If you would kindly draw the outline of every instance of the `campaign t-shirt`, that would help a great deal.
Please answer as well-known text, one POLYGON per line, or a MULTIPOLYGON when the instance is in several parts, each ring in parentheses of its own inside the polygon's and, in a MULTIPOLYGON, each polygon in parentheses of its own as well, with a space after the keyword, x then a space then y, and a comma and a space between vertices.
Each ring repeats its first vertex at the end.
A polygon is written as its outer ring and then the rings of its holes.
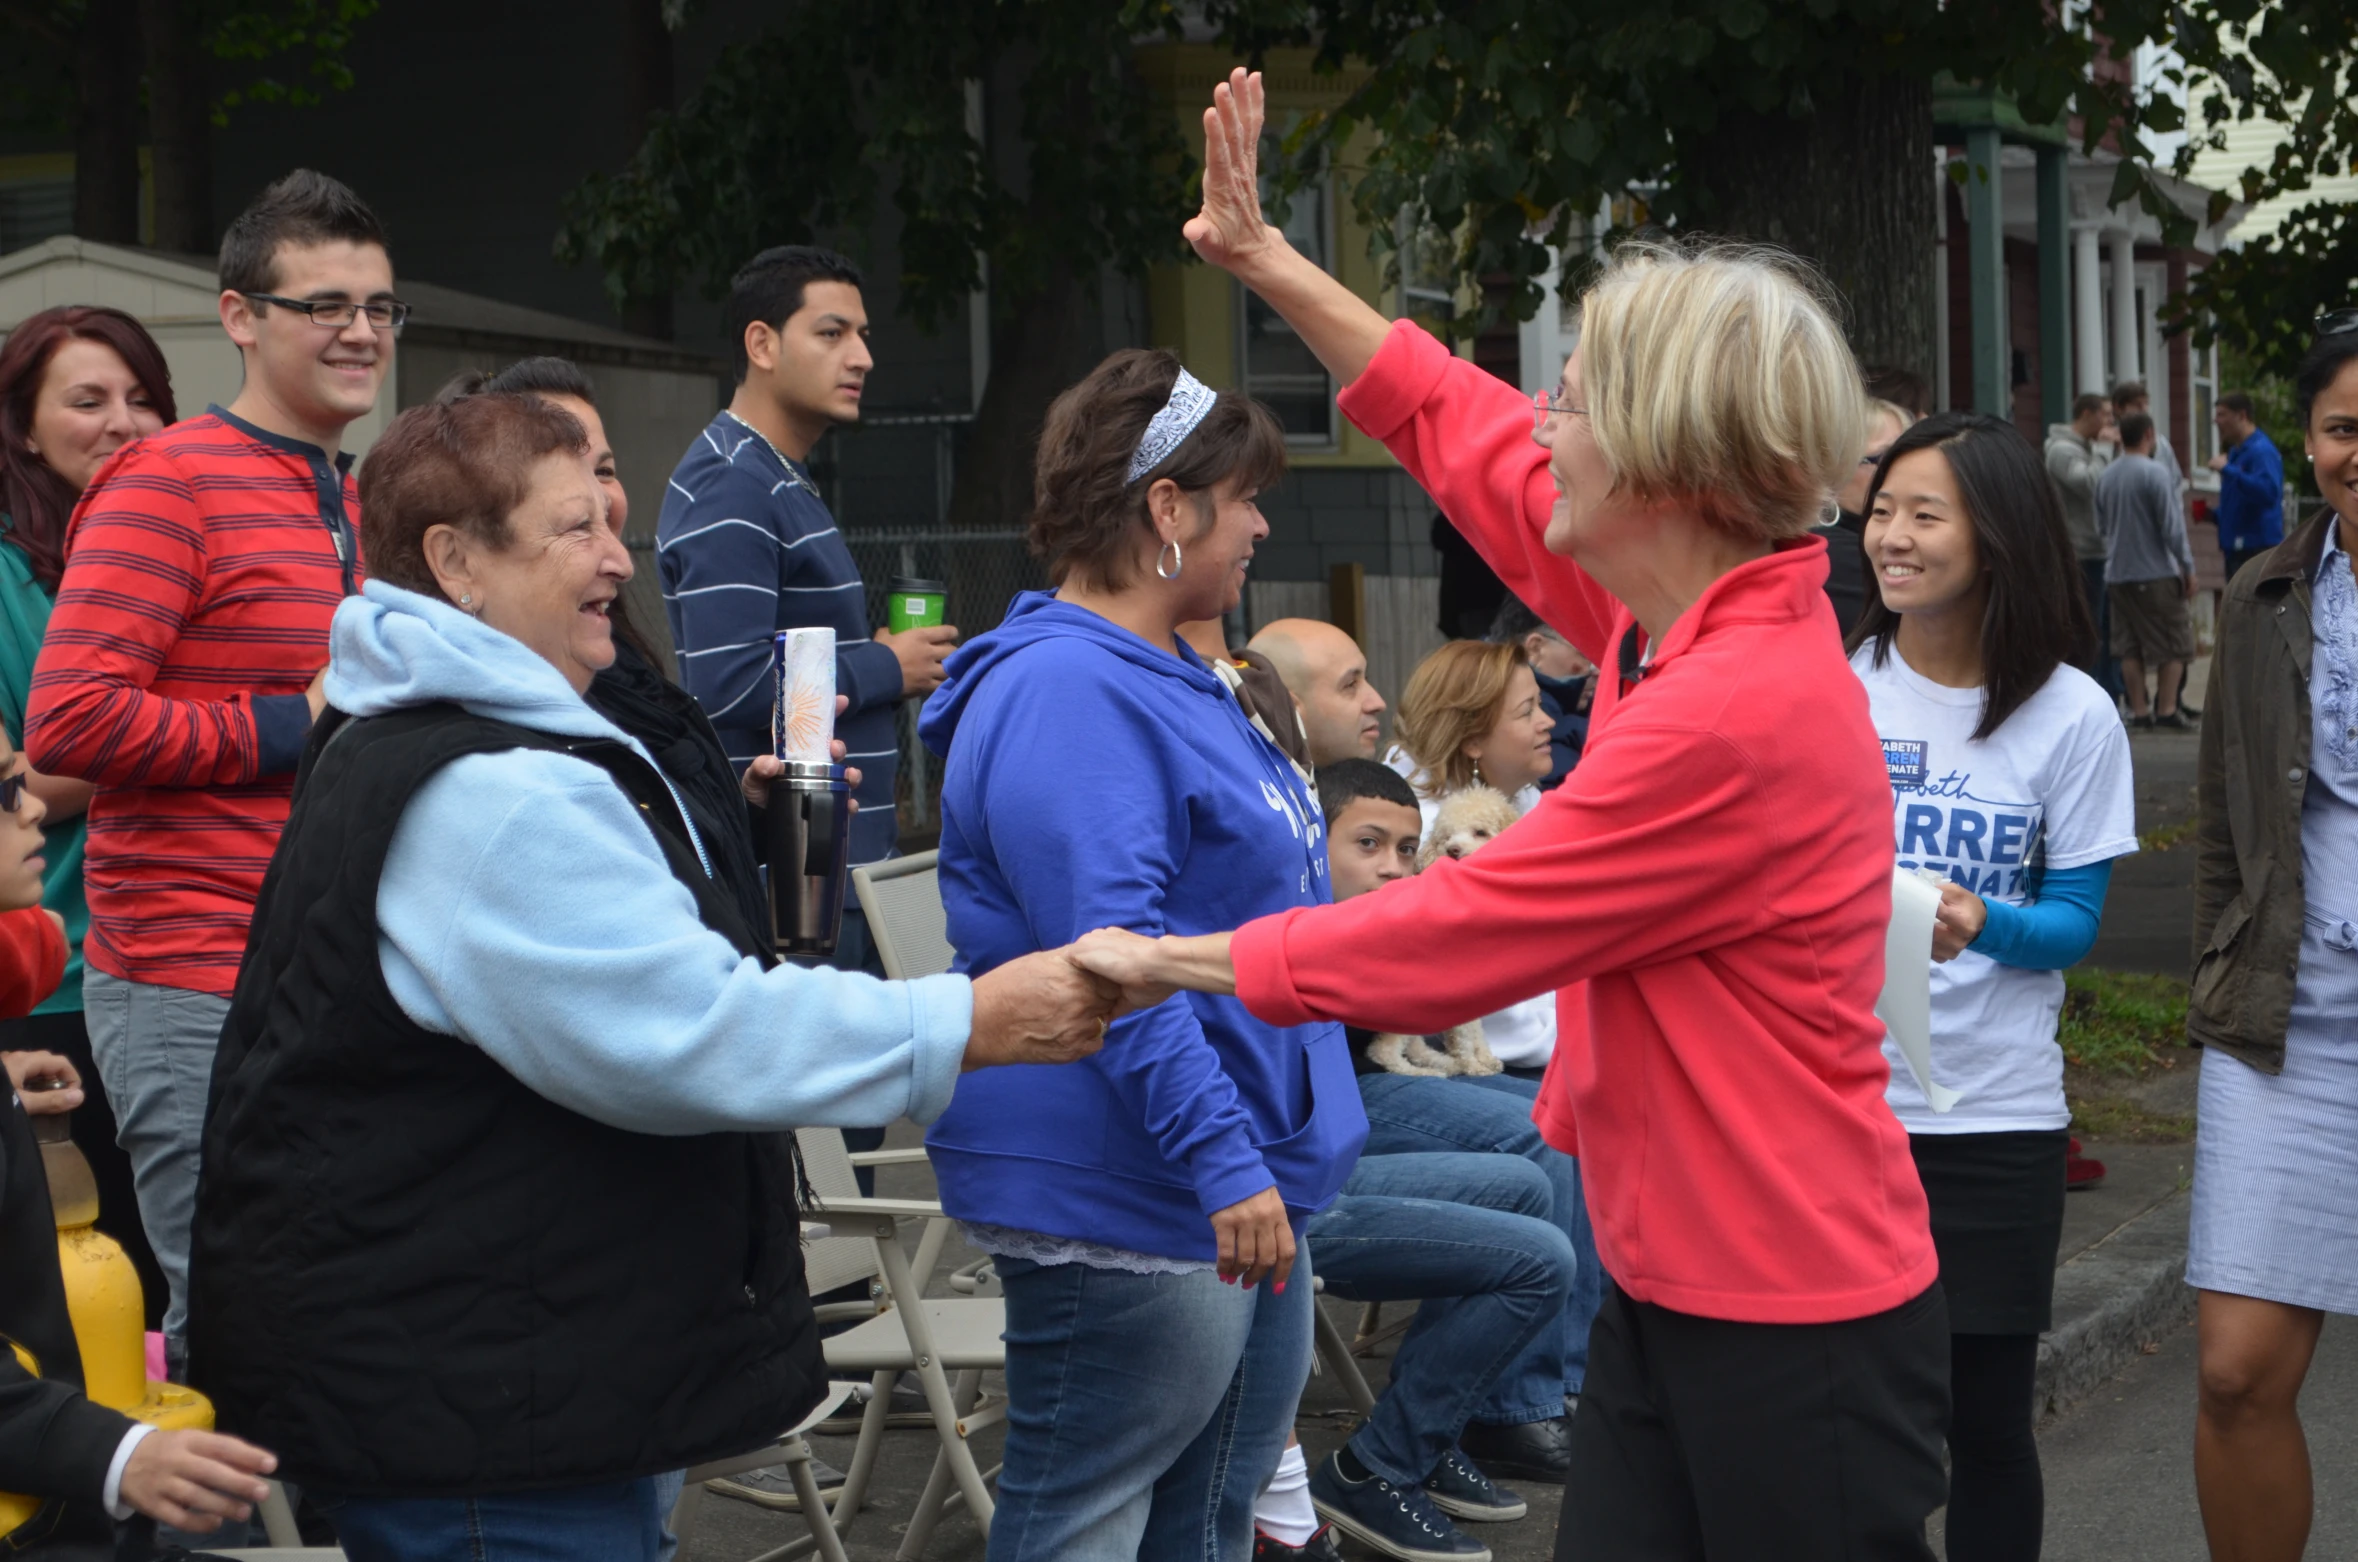
MULTIPOLYGON (((1971 738, 1981 714, 1982 690, 1948 688, 1920 676, 1895 649, 1877 667, 1871 640, 1851 660, 1867 692, 1893 788, 1894 824, 1900 866, 1927 868, 1989 900, 2025 905, 2036 901, 2042 873, 2086 866, 2136 851, 2134 799, 2128 738, 2111 700, 2092 679, 2066 664, 1985 740, 1971 738)), ((1887 1100, 1911 1134, 2058 1129, 2069 1125, 2057 1028, 2065 989, 2061 972, 2008 967, 1970 949, 1931 968, 1932 1075, 1961 1096, 1950 1112, 1934 1113, 1889 1037, 1884 1045, 1893 1072, 1887 1100)))

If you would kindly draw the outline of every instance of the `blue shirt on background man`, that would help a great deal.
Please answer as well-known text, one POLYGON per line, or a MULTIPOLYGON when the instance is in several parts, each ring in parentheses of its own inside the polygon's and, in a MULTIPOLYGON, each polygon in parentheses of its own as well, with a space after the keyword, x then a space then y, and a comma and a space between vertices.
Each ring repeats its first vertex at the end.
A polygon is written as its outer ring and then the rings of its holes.
POLYGON ((2229 452, 2225 466, 2220 472, 2220 490, 2216 511, 2219 547, 2226 553, 2249 552, 2278 545, 2283 539, 2283 466, 2280 454, 2265 432, 2256 427, 2229 452))
POLYGON ((683 687, 700 702, 737 770, 772 749, 772 647, 776 633, 790 628, 831 627, 837 635, 837 692, 849 700, 835 727, 847 750, 846 763, 863 771, 849 855, 854 864, 890 857, 896 847, 897 707, 904 690, 900 662, 891 648, 872 639, 863 581, 847 545, 806 469, 726 410, 693 441, 667 485, 657 530, 659 575, 683 687))

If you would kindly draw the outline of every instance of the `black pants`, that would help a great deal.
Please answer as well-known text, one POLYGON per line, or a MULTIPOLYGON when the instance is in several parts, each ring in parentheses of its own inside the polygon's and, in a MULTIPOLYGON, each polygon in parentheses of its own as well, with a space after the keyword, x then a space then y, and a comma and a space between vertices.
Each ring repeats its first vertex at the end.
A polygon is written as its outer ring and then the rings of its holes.
POLYGON ((2231 582, 2238 572, 2253 559, 2271 550, 2273 545, 2264 545, 2257 548, 2224 550, 2225 578, 2231 582))
POLYGON ((2033 1399, 2038 1336, 1957 1334, 1951 1338, 1953 1417, 1949 1440, 1952 1468, 1946 1530, 1948 1562, 2037 1562, 2043 1537, 2043 1482, 2034 1432, 2033 1399))
POLYGON ((121 1244, 134 1266, 142 1286, 147 1331, 159 1329, 168 1301, 168 1284, 143 1230, 130 1157, 116 1144, 117 1124, 91 1051, 84 1015, 78 1011, 30 1016, 0 1023, 0 1051, 49 1051, 68 1058, 80 1075, 85 1103, 72 1114, 71 1138, 91 1167, 101 1211, 95 1227, 121 1244))
POLYGON ((1571 1421, 1571 1457, 1555 1554, 1559 1562, 1876 1562, 1932 1562, 1924 1525, 1947 1494, 1941 1450, 1948 1412, 1950 1338, 1944 1299, 1937 1284, 1895 1309, 1860 1319, 1821 1325, 1748 1324, 1701 1318, 1634 1301, 1608 1280, 1603 1307, 1592 1328, 1590 1361, 1580 1411, 1571 1421))

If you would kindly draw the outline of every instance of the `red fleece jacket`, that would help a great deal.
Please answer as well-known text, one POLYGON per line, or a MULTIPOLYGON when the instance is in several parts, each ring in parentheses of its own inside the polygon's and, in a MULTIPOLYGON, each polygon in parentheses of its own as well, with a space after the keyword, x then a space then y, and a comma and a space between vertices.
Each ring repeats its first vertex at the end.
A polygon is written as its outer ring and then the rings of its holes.
POLYGON ((1430 1032, 1558 987, 1561 1037, 1534 1115, 1550 1143, 1578 1153, 1603 1266, 1630 1296, 1690 1314, 1751 1323, 1814 1323, 1870 1316, 1919 1294, 1938 1272, 1923 1196, 1903 1130, 1885 1104, 1884 1028, 1871 1012, 1881 986, 1893 856, 1888 778, 1863 691, 1846 666, 1825 595, 1825 544, 1808 538, 1722 576, 1663 636, 1641 681, 1624 691, 1615 672, 1632 615, 1576 566, 1541 544, 1554 495, 1524 396, 1402 323, 1341 402, 1356 425, 1387 444, 1514 591, 1604 670, 1581 765, 1516 826, 1477 853, 1336 906, 1296 910, 1248 923, 1232 942, 1240 994, 1254 1014, 1282 1026, 1326 1017, 1406 1033, 1430 1032))

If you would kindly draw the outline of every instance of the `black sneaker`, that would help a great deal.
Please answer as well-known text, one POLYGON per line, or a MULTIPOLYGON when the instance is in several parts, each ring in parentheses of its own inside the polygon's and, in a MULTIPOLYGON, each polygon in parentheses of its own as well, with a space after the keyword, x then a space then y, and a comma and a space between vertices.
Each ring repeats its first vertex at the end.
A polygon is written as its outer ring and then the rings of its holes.
POLYGON ((1427 1496, 1434 1506, 1453 1518, 1479 1522, 1511 1521, 1524 1517, 1529 1507, 1518 1494, 1498 1486, 1454 1446, 1447 1451, 1423 1484, 1427 1496))
POLYGON ((1428 1498, 1421 1486, 1397 1487, 1376 1474, 1354 1483, 1343 1476, 1336 1455, 1330 1455, 1315 1468, 1309 1482, 1314 1507, 1332 1526, 1381 1554, 1405 1562, 1490 1562, 1490 1549, 1461 1532, 1428 1498))
POLYGON ((2133 715, 2128 718, 2127 724, 2131 731, 2142 731, 2153 730, 2155 723, 2155 718, 2149 714, 2143 715, 2133 715))
POLYGON ((1292 1546, 1255 1527, 1253 1562, 1321 1562, 1342 1562, 1342 1556, 1331 1525, 1321 1524, 1302 1546, 1292 1546))
POLYGON ((1508 1426, 1494 1425, 1477 1421, 1468 1422, 1459 1433, 1458 1446, 1468 1458, 1493 1476, 1558 1485, 1564 1484, 1569 1463, 1570 1429, 1568 1416, 1508 1426))
POLYGON ((2188 732, 2196 730, 2195 724, 2183 712, 2174 711, 2167 714, 2156 715, 2152 721, 2153 727, 2158 730, 2188 732))

